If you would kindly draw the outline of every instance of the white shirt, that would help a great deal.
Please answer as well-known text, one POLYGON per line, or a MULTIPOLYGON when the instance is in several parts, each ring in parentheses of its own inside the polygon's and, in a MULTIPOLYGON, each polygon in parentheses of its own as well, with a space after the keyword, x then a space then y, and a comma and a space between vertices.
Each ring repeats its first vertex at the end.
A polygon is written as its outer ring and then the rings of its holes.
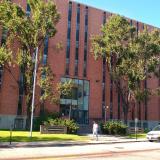
POLYGON ((98 124, 94 123, 96 124, 93 124, 93 132, 97 132, 98 130, 98 124))

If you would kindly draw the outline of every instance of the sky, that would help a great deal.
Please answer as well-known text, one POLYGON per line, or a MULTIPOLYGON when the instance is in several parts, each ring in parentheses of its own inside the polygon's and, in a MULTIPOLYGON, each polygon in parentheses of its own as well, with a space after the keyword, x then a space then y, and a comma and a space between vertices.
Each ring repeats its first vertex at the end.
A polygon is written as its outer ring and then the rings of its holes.
POLYGON ((89 6, 95 7, 103 10, 119 14, 126 17, 140 21, 144 23, 152 25, 160 28, 160 0, 72 0, 81 3, 86 4, 89 6))

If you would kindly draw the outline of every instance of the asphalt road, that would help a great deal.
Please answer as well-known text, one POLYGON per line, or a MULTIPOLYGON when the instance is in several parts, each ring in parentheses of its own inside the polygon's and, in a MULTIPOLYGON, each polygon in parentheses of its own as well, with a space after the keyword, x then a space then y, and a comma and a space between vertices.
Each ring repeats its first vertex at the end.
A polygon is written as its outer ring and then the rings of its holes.
POLYGON ((7 160, 16 160, 21 159, 36 160, 40 159, 45 160, 52 160, 50 159, 57 160, 78 160, 80 159, 85 160, 89 159, 98 160, 108 159, 106 160, 160 160, 160 143, 152 142, 154 143, 148 142, 131 142, 129 143, 125 143, 107 144, 103 144, 81 145, 64 146, 54 147, 32 147, 14 148, 16 147, 10 148, 0 148, 0 159, 7 160))

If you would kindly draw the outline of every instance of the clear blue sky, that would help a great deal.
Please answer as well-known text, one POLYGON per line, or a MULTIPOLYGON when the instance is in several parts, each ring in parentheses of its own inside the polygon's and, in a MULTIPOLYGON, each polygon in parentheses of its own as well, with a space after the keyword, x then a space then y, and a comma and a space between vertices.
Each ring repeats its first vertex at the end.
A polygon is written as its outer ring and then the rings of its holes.
POLYGON ((91 6, 92 6, 97 8, 115 13, 117 13, 126 17, 133 19, 149 24, 160 28, 160 0, 73 0, 91 6))

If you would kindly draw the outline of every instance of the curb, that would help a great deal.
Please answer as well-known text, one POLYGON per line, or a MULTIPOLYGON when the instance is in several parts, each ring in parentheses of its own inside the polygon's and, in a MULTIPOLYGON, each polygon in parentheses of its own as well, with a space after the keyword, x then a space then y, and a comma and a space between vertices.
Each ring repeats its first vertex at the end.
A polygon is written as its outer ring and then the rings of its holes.
POLYGON ((22 143, 12 142, 11 146, 10 144, 0 144, 0 148, 15 148, 13 147, 19 148, 38 147, 58 147, 65 146, 82 145, 80 146, 85 145, 94 145, 109 144, 124 143, 139 142, 147 142, 147 140, 136 140, 120 141, 98 141, 92 140, 94 141, 83 142, 85 141, 81 142, 83 141, 79 142, 69 142, 71 141, 63 142, 50 142, 49 140, 49 144, 46 140, 46 144, 42 143, 44 144, 40 143, 40 144, 37 143, 33 144, 25 143, 25 145, 22 141, 22 143))

